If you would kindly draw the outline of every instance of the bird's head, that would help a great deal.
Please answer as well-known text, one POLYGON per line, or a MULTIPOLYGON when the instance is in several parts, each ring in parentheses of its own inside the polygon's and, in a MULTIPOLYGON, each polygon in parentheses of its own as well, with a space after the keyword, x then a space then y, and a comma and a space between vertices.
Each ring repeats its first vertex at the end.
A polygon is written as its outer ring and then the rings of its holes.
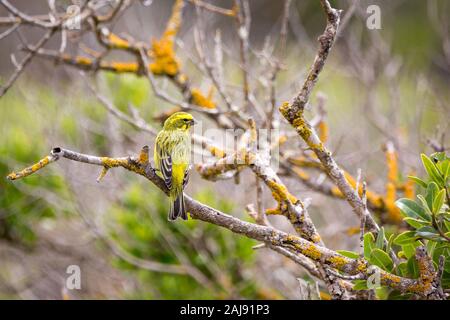
POLYGON ((164 122, 164 130, 174 130, 178 129, 180 130, 187 131, 190 127, 196 123, 196 122, 192 115, 188 113, 184 112, 177 112, 173 114, 164 122))

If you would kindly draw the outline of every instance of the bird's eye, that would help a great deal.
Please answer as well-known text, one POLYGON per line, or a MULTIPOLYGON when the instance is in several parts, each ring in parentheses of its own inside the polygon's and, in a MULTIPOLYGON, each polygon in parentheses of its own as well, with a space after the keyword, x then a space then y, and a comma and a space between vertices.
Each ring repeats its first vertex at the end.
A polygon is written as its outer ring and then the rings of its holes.
POLYGON ((183 121, 187 123, 188 121, 189 123, 189 119, 182 119, 185 120, 183 121))

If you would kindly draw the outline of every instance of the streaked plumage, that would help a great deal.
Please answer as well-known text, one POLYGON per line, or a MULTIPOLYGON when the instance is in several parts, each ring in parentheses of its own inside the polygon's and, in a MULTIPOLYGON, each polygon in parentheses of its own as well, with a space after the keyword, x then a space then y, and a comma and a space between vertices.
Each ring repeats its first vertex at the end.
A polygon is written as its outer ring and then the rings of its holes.
POLYGON ((171 202, 168 219, 174 220, 180 217, 186 221, 187 215, 185 208, 183 194, 183 190, 188 181, 189 175, 190 153, 190 143, 189 128, 196 122, 189 113, 181 112, 177 112, 170 116, 165 122, 163 128, 156 137, 154 153, 154 159, 155 165, 158 170, 160 175, 164 180, 167 187, 170 191, 169 196, 171 202))

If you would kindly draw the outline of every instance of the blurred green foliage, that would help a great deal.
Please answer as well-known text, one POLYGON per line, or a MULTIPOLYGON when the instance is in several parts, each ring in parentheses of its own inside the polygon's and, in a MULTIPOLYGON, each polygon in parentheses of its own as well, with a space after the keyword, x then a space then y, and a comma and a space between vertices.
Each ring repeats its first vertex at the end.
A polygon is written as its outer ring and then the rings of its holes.
MULTIPOLYGON (((167 222, 168 203, 161 192, 148 189, 145 185, 138 183, 133 183, 125 190, 122 202, 112 205, 111 214, 114 218, 109 228, 111 235, 123 249, 137 257, 169 264, 181 264, 195 268, 207 279, 205 283, 200 283, 190 276, 147 271, 133 265, 121 259, 116 259, 114 263, 120 268, 136 275, 139 280, 139 288, 132 298, 156 299, 179 299, 246 298, 253 299, 262 297, 263 293, 259 291, 254 279, 249 273, 254 263, 254 241, 244 237, 238 237, 228 231, 209 224, 202 223, 192 220, 186 222, 172 223, 167 222)), ((233 206, 229 201, 219 200, 212 191, 202 191, 194 196, 198 200, 225 212, 232 212, 233 206)))
MULTIPOLYGON (((54 218, 58 210, 49 203, 41 196, 43 192, 53 192, 62 196, 68 194, 63 177, 48 173, 44 175, 37 174, 24 179, 20 185, 14 184, 5 178, 11 172, 12 168, 19 168, 31 165, 30 161, 36 162, 48 152, 43 139, 38 137, 42 132, 42 124, 35 115, 17 95, 8 95, 0 100, 0 119, 4 119, 1 124, 0 143, 0 184, 0 237, 29 246, 33 245, 36 239, 36 235, 32 228, 33 224, 44 218, 54 218)), ((39 99, 45 99, 48 103, 47 111, 51 113, 51 109, 56 107, 55 100, 42 92, 37 94, 39 99)))

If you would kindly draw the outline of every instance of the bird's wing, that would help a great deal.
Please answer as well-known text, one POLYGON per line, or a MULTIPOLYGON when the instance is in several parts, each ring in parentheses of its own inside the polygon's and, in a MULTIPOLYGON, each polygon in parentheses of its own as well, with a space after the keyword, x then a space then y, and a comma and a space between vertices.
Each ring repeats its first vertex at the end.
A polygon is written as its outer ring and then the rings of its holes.
POLYGON ((159 160, 159 168, 165 183, 168 189, 171 190, 172 186, 172 160, 170 155, 166 152, 161 149, 157 143, 156 148, 156 150, 158 154, 159 160))
POLYGON ((190 167, 188 167, 185 172, 183 182, 183 190, 187 184, 188 183, 190 174, 189 175, 190 169, 190 167))

